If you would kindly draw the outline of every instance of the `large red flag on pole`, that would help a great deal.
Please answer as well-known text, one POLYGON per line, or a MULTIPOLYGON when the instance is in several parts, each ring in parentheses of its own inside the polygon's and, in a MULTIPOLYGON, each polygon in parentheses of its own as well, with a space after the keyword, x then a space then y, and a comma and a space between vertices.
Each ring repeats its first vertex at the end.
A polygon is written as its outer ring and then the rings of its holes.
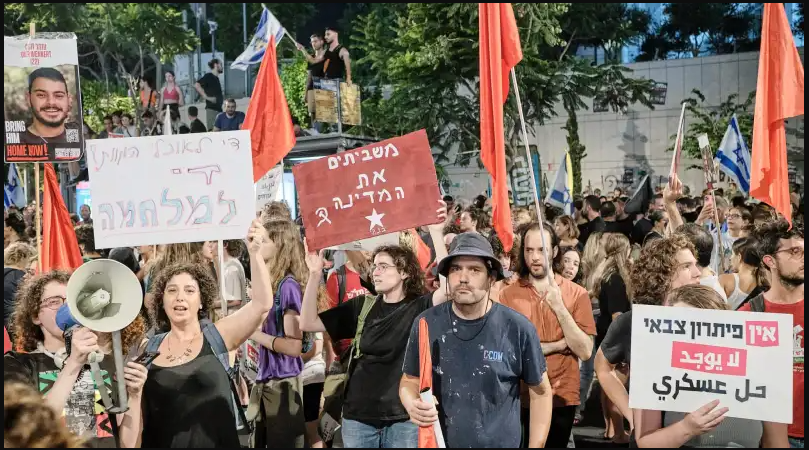
POLYGON ((83 264, 83 260, 70 215, 63 201, 55 171, 52 164, 45 164, 44 171, 44 193, 42 206, 43 222, 43 236, 41 261, 43 273, 56 269, 71 271, 83 264))
POLYGON ((784 119, 804 114, 804 69, 795 45, 791 29, 783 5, 779 3, 765 3, 764 7, 753 132, 752 161, 750 191, 751 196, 771 205, 791 223, 792 219, 789 186, 786 141, 784 119))
POLYGON ((506 167, 503 115, 503 106, 508 94, 508 72, 523 58, 518 31, 511 3, 479 3, 480 91, 481 151, 481 160, 492 178, 493 226, 506 251, 512 248, 514 238, 508 196, 508 187, 506 167))
POLYGON ((257 76, 252 98, 249 103, 242 129, 250 130, 253 158, 254 182, 256 182, 281 161, 294 146, 296 141, 291 116, 278 73, 275 37, 271 35, 257 76))
MULTIPOLYGON (((420 372, 420 393, 423 401, 431 403, 434 401, 432 387, 432 376, 433 368, 430 348, 429 329, 425 318, 419 319, 419 350, 420 372)), ((439 422, 435 422, 432 427, 419 427, 418 434, 418 448, 446 448, 439 422)))

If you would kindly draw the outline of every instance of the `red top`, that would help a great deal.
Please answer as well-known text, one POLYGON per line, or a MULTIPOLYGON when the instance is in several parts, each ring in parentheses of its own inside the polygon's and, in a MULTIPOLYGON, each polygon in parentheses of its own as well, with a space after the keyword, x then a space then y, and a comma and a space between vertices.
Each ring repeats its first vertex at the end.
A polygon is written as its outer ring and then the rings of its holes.
POLYGON ((9 335, 5 327, 4 328, 4 354, 9 352, 12 351, 12 346, 9 335))
MULTIPOLYGON (((789 436, 802 439, 804 438, 804 346, 803 342, 804 334, 804 304, 803 300, 793 304, 778 304, 767 301, 765 296, 765 313, 773 313, 788 314, 793 315, 793 424, 789 426, 788 431, 789 436)), ((749 303, 738 310, 742 311, 752 311, 749 303)))
POLYGON ((179 89, 175 85, 174 89, 170 89, 164 86, 162 94, 164 102, 171 100, 175 102, 179 102, 180 97, 180 93, 179 89))
MULTIPOLYGON (((362 285, 360 281, 360 277, 358 273, 352 270, 346 268, 345 287, 345 294, 342 300, 343 303, 357 297, 370 294, 362 285)), ((341 303, 338 298, 339 294, 339 290, 338 277, 336 272, 332 272, 327 280, 326 287, 329 296, 330 308, 335 308, 341 303)), ((348 349, 351 343, 351 339, 347 339, 331 343, 337 358, 348 349)))

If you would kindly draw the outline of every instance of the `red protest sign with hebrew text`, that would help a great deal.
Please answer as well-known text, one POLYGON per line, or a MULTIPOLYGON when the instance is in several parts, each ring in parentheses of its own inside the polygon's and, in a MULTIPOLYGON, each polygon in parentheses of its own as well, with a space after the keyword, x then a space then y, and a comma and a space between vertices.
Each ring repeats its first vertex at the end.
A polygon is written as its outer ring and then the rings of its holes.
POLYGON ((436 222, 436 211, 440 194, 432 156, 426 132, 421 130, 416 132, 295 166, 293 170, 309 247, 313 250, 398 231, 436 222))

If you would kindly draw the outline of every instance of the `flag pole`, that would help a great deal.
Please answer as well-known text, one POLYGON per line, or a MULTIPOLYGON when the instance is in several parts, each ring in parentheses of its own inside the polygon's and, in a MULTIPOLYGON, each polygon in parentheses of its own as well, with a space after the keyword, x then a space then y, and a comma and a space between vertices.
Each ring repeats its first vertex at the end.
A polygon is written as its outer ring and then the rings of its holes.
POLYGON ((218 256, 218 278, 221 302, 220 305, 220 312, 222 315, 219 319, 227 317, 228 309, 228 302, 226 299, 226 293, 224 275, 223 271, 225 258, 224 257, 224 244, 223 240, 219 240, 217 244, 218 246, 217 250, 218 256))
POLYGON ((716 202, 715 187, 716 176, 711 155, 713 155, 707 135, 703 134, 698 137, 698 141, 703 157, 704 169, 707 187, 713 204, 714 214, 714 221, 716 228, 718 252, 718 267, 721 275, 725 273, 725 261, 722 234, 722 225, 719 220, 718 207, 716 202))
POLYGON ((37 269, 40 274, 42 271, 42 246, 41 237, 42 233, 41 224, 41 201, 39 185, 40 185, 40 171, 39 164, 34 163, 35 177, 35 197, 36 207, 35 220, 37 257, 37 269))
POLYGON ((538 222, 540 223, 541 233, 540 232, 543 250, 546 260, 546 267, 549 272, 551 271, 550 256, 553 250, 547 248, 544 232, 544 219, 536 187, 536 181, 534 177, 533 161, 531 157, 526 126, 515 69, 511 68, 511 77, 514 88, 520 120, 522 136, 529 170, 528 171, 531 178, 531 189, 533 193, 534 200, 537 213, 538 222))

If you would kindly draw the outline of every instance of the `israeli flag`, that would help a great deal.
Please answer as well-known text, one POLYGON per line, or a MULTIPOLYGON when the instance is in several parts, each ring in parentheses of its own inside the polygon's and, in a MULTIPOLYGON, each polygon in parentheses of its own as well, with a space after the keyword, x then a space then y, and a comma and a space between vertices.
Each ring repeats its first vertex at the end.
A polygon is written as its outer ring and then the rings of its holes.
POLYGON ((556 177, 552 187, 545 200, 545 203, 560 208, 564 209, 566 215, 573 215, 573 179, 571 159, 568 153, 566 153, 564 162, 557 171, 556 177))
POLYGON ((25 195, 18 170, 17 165, 14 163, 9 164, 8 179, 4 186, 4 210, 12 206, 16 206, 21 208, 25 206, 25 195))
POLYGON ((730 179, 734 181, 739 188, 745 195, 749 195, 750 183, 751 154, 745 143, 739 128, 736 115, 734 114, 730 121, 729 125, 717 151, 715 159, 717 165, 730 179))
POLYGON ((257 64, 261 62, 263 58, 265 50, 268 44, 270 36, 275 36, 276 47, 280 42, 285 33, 285 29, 270 11, 265 7, 262 13, 261 18, 254 35, 249 44, 242 54, 237 57, 235 61, 230 65, 231 69, 236 69, 245 71, 249 66, 257 64))

